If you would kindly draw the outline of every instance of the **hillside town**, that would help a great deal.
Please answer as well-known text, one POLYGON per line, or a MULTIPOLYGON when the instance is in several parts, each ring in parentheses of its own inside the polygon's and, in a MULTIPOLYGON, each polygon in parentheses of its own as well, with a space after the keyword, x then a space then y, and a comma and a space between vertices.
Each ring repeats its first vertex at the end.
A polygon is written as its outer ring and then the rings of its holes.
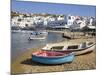
POLYGON ((65 28, 69 29, 67 28, 81 29, 86 26, 91 29, 95 29, 96 27, 96 18, 94 17, 77 16, 72 15, 68 14, 67 15, 59 14, 61 15, 47 14, 43 13, 39 14, 27 14, 29 13, 24 14, 16 12, 11 12, 12 17, 11 18, 11 25, 12 29, 20 29, 18 28, 23 29, 28 29, 43 28, 62 28, 67 29, 65 28))

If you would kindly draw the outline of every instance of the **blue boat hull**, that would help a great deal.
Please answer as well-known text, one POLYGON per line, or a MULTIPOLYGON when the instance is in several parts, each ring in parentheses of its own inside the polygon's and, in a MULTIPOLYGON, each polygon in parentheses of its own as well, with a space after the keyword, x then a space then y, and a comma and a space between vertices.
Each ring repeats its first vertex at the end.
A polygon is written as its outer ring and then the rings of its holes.
POLYGON ((74 56, 75 55, 71 54, 63 57, 40 57, 32 55, 32 61, 33 61, 44 64, 60 64, 72 62, 74 60, 74 56))

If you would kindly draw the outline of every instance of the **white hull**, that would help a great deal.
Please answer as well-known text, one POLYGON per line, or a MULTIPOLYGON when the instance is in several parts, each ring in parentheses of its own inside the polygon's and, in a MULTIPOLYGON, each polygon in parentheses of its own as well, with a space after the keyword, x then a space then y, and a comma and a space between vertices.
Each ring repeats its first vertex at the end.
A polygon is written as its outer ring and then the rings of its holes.
MULTIPOLYGON (((44 50, 52 51, 61 52, 65 52, 63 53, 69 52, 73 52, 75 56, 76 55, 80 55, 85 54, 91 52, 95 49, 95 44, 93 44, 84 48, 74 49, 68 49, 62 50, 65 48, 63 47, 64 48, 57 50, 56 48, 56 50, 51 48, 56 47, 56 46, 53 46, 49 47, 49 45, 48 45, 41 49, 44 50)), ((61 46, 59 46, 59 47, 60 47, 61 46)), ((58 46, 57 46, 57 47, 58 47, 58 46)))
POLYGON ((48 34, 47 32, 32 32, 34 33, 30 34, 29 40, 41 40, 46 39, 46 38, 48 34))
POLYGON ((91 52, 95 49, 95 45, 93 45, 93 46, 87 49, 81 50, 82 51, 77 51, 73 52, 76 56, 85 54, 91 52))
POLYGON ((41 40, 46 39, 46 37, 29 37, 29 40, 41 40))

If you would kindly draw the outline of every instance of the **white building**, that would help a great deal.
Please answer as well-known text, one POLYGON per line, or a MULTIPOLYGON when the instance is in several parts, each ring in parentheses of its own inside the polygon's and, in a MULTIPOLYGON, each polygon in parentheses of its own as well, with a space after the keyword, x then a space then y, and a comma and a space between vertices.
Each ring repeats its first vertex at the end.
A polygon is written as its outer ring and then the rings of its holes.
POLYGON ((23 28, 27 26, 29 27, 33 26, 33 22, 34 23, 32 18, 28 17, 24 18, 21 16, 17 16, 19 17, 15 17, 11 19, 11 26, 19 27, 23 28))
POLYGON ((96 23, 95 18, 91 17, 90 19, 89 17, 89 24, 90 26, 94 25, 95 21, 96 23))
MULTIPOLYGON (((40 25, 41 26, 46 26, 54 28, 70 28, 72 26, 74 28, 80 28, 80 29, 86 26, 88 24, 86 23, 88 19, 86 18, 88 17, 81 17, 84 19, 80 19, 80 16, 76 16, 70 15, 66 16, 60 15, 57 17, 49 16, 43 17, 45 16, 31 16, 23 17, 23 15, 18 15, 20 16, 14 17, 11 19, 11 25, 17 27, 17 26, 22 28, 27 27, 32 27, 40 25)), ((89 21, 89 26, 92 26, 95 19, 94 18, 90 18, 89 21)))
POLYGON ((70 28, 71 24, 72 26, 75 20, 75 16, 68 15, 67 18, 67 24, 70 28))
POLYGON ((59 20, 64 20, 64 17, 60 16, 56 19, 59 20))

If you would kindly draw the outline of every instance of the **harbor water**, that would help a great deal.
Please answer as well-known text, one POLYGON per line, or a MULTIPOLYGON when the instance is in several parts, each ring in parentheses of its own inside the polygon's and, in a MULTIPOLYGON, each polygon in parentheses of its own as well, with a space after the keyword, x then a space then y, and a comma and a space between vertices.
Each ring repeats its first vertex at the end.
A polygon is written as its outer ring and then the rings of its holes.
POLYGON ((44 46, 48 43, 53 43, 62 41, 65 39, 61 36, 63 35, 59 33, 49 32, 48 33, 48 37, 47 35, 46 39, 42 40, 28 40, 30 34, 31 33, 27 31, 25 32, 21 32, 11 33, 11 55, 12 59, 11 57, 12 60, 16 58, 16 57, 20 55, 24 52, 30 49, 35 48, 33 49, 38 48, 44 46))

